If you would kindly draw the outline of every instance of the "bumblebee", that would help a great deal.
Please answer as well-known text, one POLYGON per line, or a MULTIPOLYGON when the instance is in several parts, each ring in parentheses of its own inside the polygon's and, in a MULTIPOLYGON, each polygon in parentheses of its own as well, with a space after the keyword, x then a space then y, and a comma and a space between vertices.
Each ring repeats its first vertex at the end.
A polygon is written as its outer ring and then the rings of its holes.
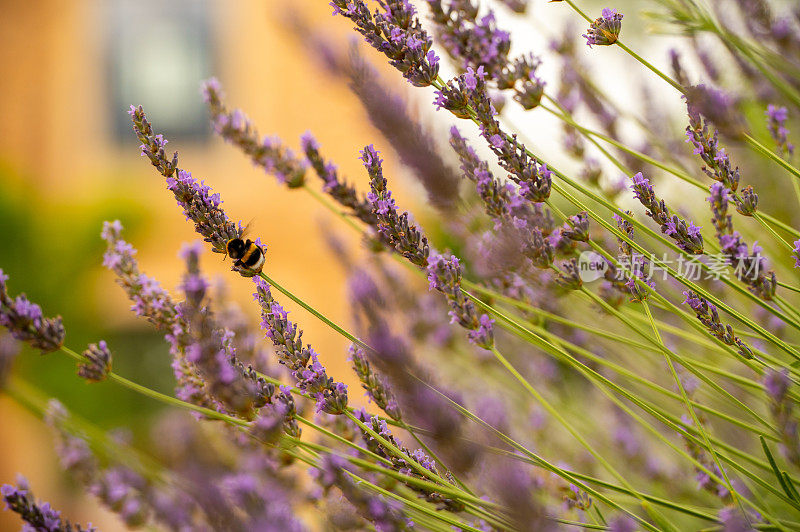
POLYGON ((228 255, 235 261, 234 265, 240 268, 243 274, 251 277, 259 274, 262 270, 265 260, 263 249, 249 239, 245 240, 241 238, 229 239, 226 245, 226 250, 228 255))

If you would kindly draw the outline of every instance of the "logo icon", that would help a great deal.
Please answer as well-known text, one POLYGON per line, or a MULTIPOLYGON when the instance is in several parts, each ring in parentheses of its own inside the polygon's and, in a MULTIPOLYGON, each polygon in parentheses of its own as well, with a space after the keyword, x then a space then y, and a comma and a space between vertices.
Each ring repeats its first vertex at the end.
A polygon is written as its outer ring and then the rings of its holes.
POLYGON ((583 282, 589 282, 594 281, 603 277, 608 265, 603 256, 592 251, 585 251, 580 254, 578 262, 579 268, 579 273, 580 277, 583 282))

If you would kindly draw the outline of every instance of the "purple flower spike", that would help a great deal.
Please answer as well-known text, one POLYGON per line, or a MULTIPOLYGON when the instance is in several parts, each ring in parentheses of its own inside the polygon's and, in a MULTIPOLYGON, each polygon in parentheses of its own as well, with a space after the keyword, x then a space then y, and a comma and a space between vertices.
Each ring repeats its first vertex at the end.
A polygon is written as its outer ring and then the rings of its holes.
POLYGON ((793 242, 794 247, 793 252, 793 257, 795 261, 795 263, 794 267, 796 268, 800 268, 800 239, 797 240, 793 242))
POLYGON ((430 86, 437 78, 439 69, 439 57, 431 50, 432 40, 419 22, 414 7, 405 0, 389 0, 380 3, 380 8, 373 14, 363 0, 333 0, 329 3, 334 9, 333 15, 340 15, 350 19, 355 25, 355 30, 362 34, 370 45, 387 56, 391 65, 398 69, 411 84, 418 87, 430 86))
POLYGON ((45 353, 51 352, 59 349, 63 344, 65 336, 65 330, 62 323, 61 317, 51 318, 44 317, 41 308, 36 304, 29 301, 23 293, 13 299, 9 296, 6 283, 9 278, 0 268, 0 325, 6 327, 12 336, 16 339, 27 343, 45 353))
POLYGON ((473 302, 467 299, 461 289, 461 267, 457 257, 453 256, 446 258, 442 255, 435 254, 430 257, 427 269, 430 289, 435 289, 446 295, 451 308, 450 313, 452 320, 468 330, 468 339, 477 345, 486 349, 491 349, 494 345, 492 324, 495 322, 486 315, 479 316, 473 302))
POLYGON ((275 176, 280 183, 285 184, 291 189, 303 186, 306 170, 306 166, 304 161, 296 157, 292 151, 282 145, 279 139, 267 137, 261 138, 250 121, 243 112, 239 110, 229 111, 225 106, 221 89, 218 81, 213 78, 204 83, 202 91, 205 100, 209 107, 212 126, 216 133, 229 143, 238 147, 250 158, 254 165, 275 176))
POLYGON ((98 382, 104 380, 111 370, 111 353, 105 341, 101 340, 96 344, 90 344, 87 349, 81 354, 86 361, 79 364, 78 375, 91 382, 98 382))
POLYGON ((734 334, 731 326, 722 324, 716 307, 693 291, 689 290, 682 293, 685 297, 684 303, 689 305, 695 312, 697 317, 700 321, 709 331, 714 336, 726 344, 737 348, 739 354, 746 358, 753 358, 753 354, 750 348, 734 334))
POLYGON ((786 107, 780 107, 770 104, 766 112, 768 129, 772 137, 775 141, 779 150, 788 156, 792 156, 794 151, 794 145, 788 142, 788 135, 789 131, 786 127, 786 122, 788 118, 788 111, 786 107))
POLYGON ((18 476, 16 486, 6 484, 0 487, 0 496, 8 509, 18 514, 27 524, 22 530, 33 530, 45 532, 92 532, 96 530, 92 525, 85 528, 79 525, 74 525, 62 518, 60 512, 54 509, 47 502, 37 503, 27 481, 23 476, 18 476))
POLYGON ((192 177, 191 173, 177 168, 178 158, 176 151, 171 160, 167 159, 163 149, 163 142, 159 142, 160 135, 156 135, 141 106, 137 108, 131 106, 131 114, 134 130, 143 145, 143 151, 150 159, 152 163, 166 179, 166 184, 183 210, 187 220, 194 222, 196 232, 203 236, 204 240, 212 244, 214 253, 227 253, 226 244, 228 240, 241 237, 241 227, 230 221, 221 207, 222 200, 218 194, 211 193, 210 187, 192 177))
POLYGON ((374 146, 370 145, 363 148, 361 158, 370 177, 370 184, 371 190, 367 198, 377 219, 377 230, 382 239, 413 264, 423 268, 427 266, 430 250, 427 238, 413 223, 408 212, 399 213, 391 193, 387 187, 387 181, 383 175, 382 160, 374 146))
POLYGON ((673 239, 680 248, 688 253, 703 254, 703 240, 698 227, 691 222, 687 223, 676 215, 669 212, 664 201, 657 197, 648 179, 640 172, 633 176, 633 183, 631 187, 635 196, 646 209, 648 216, 660 225, 662 232, 673 239))
POLYGON ((298 388, 313 396, 317 402, 317 412, 325 412, 331 414, 342 414, 347 407, 347 387, 327 376, 325 368, 320 362, 310 345, 302 346, 302 331, 288 319, 288 314, 278 302, 272 297, 269 285, 262 278, 253 278, 257 288, 254 297, 262 308, 262 328, 275 347, 279 362, 290 369, 297 382, 298 388))
POLYGON ((586 38, 588 46, 597 45, 609 46, 617 42, 619 34, 621 30, 621 22, 623 15, 611 8, 606 8, 602 10, 601 16, 592 22, 587 32, 583 37, 586 38))

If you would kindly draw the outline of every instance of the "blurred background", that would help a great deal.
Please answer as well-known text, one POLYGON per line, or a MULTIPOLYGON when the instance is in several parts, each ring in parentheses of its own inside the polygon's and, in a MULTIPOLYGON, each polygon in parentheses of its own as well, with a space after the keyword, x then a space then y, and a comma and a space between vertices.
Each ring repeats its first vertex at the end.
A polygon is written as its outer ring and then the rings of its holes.
MULTIPOLYGON (((129 104, 142 104, 157 131, 164 133, 180 156, 181 166, 207 182, 224 197, 226 210, 233 219, 252 220, 253 233, 269 245, 266 269, 270 275, 337 322, 349 324, 344 271, 328 247, 326 232, 332 231, 355 251, 360 240, 302 191, 291 192, 253 166, 239 152, 212 135, 199 90, 201 81, 215 75, 226 91, 229 106, 243 108, 263 134, 276 134, 297 149, 302 132, 313 130, 325 152, 360 189, 367 181, 357 156, 363 145, 374 143, 387 159, 385 169, 399 202, 425 223, 424 193, 405 174, 343 82, 325 72, 287 28, 284 4, 270 0, 171 0, 74 0, 70 2, 1 0, 0 14, 0 266, 10 277, 10 293, 24 292, 50 315, 62 314, 67 328, 67 345, 80 352, 90 342, 106 339, 114 351, 114 369, 122 375, 169 393, 174 388, 167 346, 159 334, 129 311, 129 302, 101 263, 104 245, 99 236, 102 220, 121 219, 125 238, 138 248, 141 268, 171 290, 178 286, 183 266, 176 256, 181 244, 196 238, 160 177, 140 155, 127 112, 129 104)), ((74 522, 92 522, 106 531, 124 528, 116 518, 99 507, 60 471, 49 428, 9 399, 0 394, 0 483, 13 481, 17 471, 29 477, 37 496, 49 501, 74 522)), ((58 352, 43 357, 27 349, 16 360, 14 373, 104 428, 130 427, 135 441, 147 442, 147 423, 162 407, 107 383, 90 385, 75 376, 74 363, 58 352)), ((582 25, 569 9, 543 2, 532 2, 528 20, 502 18, 501 25, 536 29, 515 33, 513 53, 529 50, 542 54, 565 18, 582 25)), ((360 390, 346 366, 346 341, 288 302, 290 308, 334 375, 360 390)), ((345 46, 353 34, 346 20, 332 17, 327 1, 294 3, 315 29, 345 46)), ((250 283, 231 273, 218 255, 206 254, 202 266, 210 276, 224 276, 232 296, 259 320, 250 297, 250 283)), ((520 113, 516 125, 530 133, 538 150, 546 150, 560 143, 549 117, 520 113)), ((447 117, 431 114, 432 93, 416 90, 411 103, 426 112, 422 119, 444 130, 447 117)), ((665 38, 654 38, 644 50, 659 66, 666 66, 665 38)), ((607 50, 594 50, 610 68, 629 66, 629 59, 607 50)), ((645 28, 636 13, 626 11, 626 32, 631 36, 645 28)), ((20 521, 8 512, 0 512, 0 530, 17 530, 20 521)), ((621 100, 633 89, 621 77, 613 82, 621 100)), ((556 79, 559 63, 543 64, 544 79, 556 79)), ((384 73, 401 90, 406 84, 377 60, 384 73)), ((581 2, 592 13, 600 7, 594 2, 581 2)), ((665 105, 681 106, 673 96, 665 105)), ((370 50, 364 54, 375 61, 378 55, 370 50)))

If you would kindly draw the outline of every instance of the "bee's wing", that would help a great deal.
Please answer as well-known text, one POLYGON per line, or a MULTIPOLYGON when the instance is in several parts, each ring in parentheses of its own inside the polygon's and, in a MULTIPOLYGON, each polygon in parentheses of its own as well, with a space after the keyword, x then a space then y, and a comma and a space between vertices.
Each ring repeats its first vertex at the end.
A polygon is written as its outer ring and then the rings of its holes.
MULTIPOLYGON (((250 232, 252 225, 253 222, 255 218, 252 218, 241 230, 240 235, 240 239, 244 239, 246 235, 250 232)), ((240 226, 241 228, 241 223, 240 226)))

